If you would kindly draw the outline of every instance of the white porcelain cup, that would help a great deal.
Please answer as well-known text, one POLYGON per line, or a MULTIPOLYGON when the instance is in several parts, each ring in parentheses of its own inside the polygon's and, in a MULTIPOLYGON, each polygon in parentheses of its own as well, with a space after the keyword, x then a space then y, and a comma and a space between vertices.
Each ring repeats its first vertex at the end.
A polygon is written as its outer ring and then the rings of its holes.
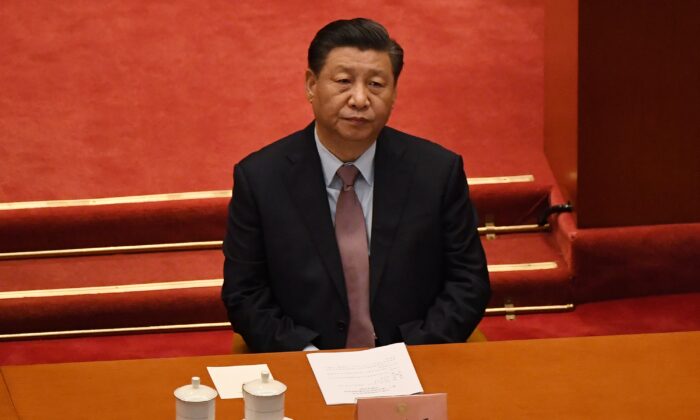
POLYGON ((243 391, 245 420, 284 420, 284 395, 287 389, 284 384, 271 378, 269 372, 261 372, 261 378, 244 384, 242 388, 243 391))
POLYGON ((174 392, 176 399, 176 420, 215 420, 215 399, 218 394, 215 390, 205 385, 200 385, 200 377, 193 377, 191 384, 177 388, 174 392))

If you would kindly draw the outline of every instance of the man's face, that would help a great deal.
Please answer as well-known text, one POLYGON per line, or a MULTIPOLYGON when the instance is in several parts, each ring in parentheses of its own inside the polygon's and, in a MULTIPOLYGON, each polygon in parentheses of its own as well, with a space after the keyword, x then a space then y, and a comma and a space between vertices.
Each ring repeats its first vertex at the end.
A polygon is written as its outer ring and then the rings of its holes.
POLYGON ((320 138, 338 148, 347 148, 351 150, 369 146, 375 139, 389 118, 396 95, 396 86, 388 53, 372 50, 362 50, 352 47, 339 47, 331 50, 319 74, 315 74, 309 69, 306 74, 306 87, 312 106, 316 121, 316 127, 320 138))

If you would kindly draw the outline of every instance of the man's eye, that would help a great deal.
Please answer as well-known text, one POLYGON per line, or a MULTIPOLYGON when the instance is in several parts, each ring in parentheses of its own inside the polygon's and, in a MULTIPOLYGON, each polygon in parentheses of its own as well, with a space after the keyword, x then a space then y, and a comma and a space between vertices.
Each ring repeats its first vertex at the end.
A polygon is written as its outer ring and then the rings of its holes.
POLYGON ((349 84, 350 82, 350 80, 346 78, 342 78, 344 79, 340 79, 336 80, 337 83, 344 84, 349 84))
POLYGON ((384 84, 380 82, 375 81, 371 81, 369 84, 371 87, 376 88, 380 88, 384 87, 384 84))

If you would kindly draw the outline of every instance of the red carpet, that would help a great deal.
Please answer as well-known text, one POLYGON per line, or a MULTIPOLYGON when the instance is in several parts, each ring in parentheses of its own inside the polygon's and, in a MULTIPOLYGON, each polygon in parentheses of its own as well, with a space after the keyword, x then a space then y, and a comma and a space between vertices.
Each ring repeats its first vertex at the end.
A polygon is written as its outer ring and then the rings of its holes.
MULTIPOLYGON (((214 250, 124 254, 96 256, 12 260, 0 262, 0 334, 151 326, 199 323, 225 322, 227 318, 220 296, 221 271, 223 256, 219 249, 214 250), (132 286, 131 291, 125 292, 113 288, 108 291, 83 290, 73 295, 74 288, 132 286), (213 285, 177 288, 176 282, 213 281, 213 285), (164 282, 166 287, 157 287, 152 290, 133 290, 134 286, 156 285, 164 282), (23 297, 7 295, 12 292, 25 292, 23 297), (41 292, 39 296, 26 293, 41 292)), ((509 302, 517 306, 566 304, 572 302, 570 272, 550 234, 529 233, 521 234, 499 235, 492 240, 481 237, 491 269, 492 297, 490 306, 498 308, 509 302), (555 267, 542 270, 510 271, 497 271, 503 264, 525 264, 529 263, 556 263, 555 267)))
POLYGON ((86 361, 192 356, 223 354, 230 353, 234 334, 229 330, 219 330, 217 331, 159 334, 148 334, 81 338, 4 342, 0 342, 0 365, 44 363, 56 363, 86 361))
POLYGON ((0 11, 0 126, 3 169, 0 175, 0 202, 104 197, 174 192, 231 189, 231 166, 251 151, 307 124, 313 116, 303 94, 306 49, 316 30, 331 20, 361 15, 382 21, 407 52, 391 126, 433 139, 464 154, 468 176, 533 174, 547 184, 552 178, 541 150, 543 123, 543 6, 541 1, 406 2, 356 1, 339 8, 336 2, 278 1, 262 5, 259 1, 103 2, 80 0, 65 2, 6 0, 0 11))
MULTIPOLYGON (((574 312, 518 316, 510 322, 503 317, 486 317, 478 327, 492 341, 522 339, 682 331, 700 330, 700 294, 691 294, 629 299, 579 305, 574 312)), ((124 359, 170 357, 217 354, 225 354, 231 352, 232 336, 231 331, 212 331, 208 332, 157 334, 4 342, 0 342, 0 365, 124 359)))
POLYGON ((578 305, 574 311, 555 314, 537 314, 518 316, 510 322, 503 317, 486 317, 479 327, 490 340, 502 340, 626 334, 685 331, 700 330, 700 293, 693 293, 603 301, 578 305))

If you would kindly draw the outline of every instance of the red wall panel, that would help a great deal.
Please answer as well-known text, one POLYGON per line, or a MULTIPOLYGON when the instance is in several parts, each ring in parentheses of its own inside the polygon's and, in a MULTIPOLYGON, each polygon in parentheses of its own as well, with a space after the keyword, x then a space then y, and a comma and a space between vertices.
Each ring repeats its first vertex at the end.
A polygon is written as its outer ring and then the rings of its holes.
POLYGON ((615 1, 549 1, 546 12, 545 107, 545 148, 548 158, 566 197, 575 201, 578 227, 601 227, 693 222, 700 221, 700 72, 700 26, 697 19, 700 14, 700 2, 623 0, 615 1), (578 61, 574 66, 572 39, 578 37, 578 61), (578 81, 577 100, 572 84, 576 77, 578 81), (578 29, 572 21, 578 8, 578 29))

